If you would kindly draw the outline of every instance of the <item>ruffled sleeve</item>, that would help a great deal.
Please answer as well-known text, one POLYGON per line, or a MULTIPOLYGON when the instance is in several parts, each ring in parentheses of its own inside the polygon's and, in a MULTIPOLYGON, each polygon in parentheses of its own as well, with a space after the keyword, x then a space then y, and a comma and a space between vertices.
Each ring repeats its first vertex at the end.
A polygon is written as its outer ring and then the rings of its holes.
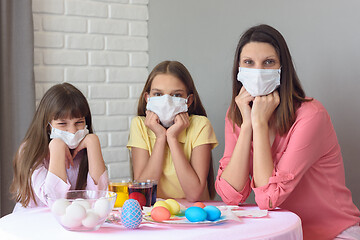
POLYGON ((48 201, 47 203, 46 195, 57 194, 57 195, 61 194, 65 196, 68 190, 70 189, 71 185, 69 181, 65 182, 60 178, 54 174, 47 170, 45 166, 41 166, 35 170, 32 176, 32 187, 36 196, 44 205, 48 206, 48 201))
POLYGON ((103 174, 100 177, 98 181, 98 184, 95 184, 95 182, 92 178, 88 172, 87 179, 87 185, 86 189, 89 190, 107 190, 108 186, 108 181, 109 183, 108 177, 108 173, 106 169, 103 174))

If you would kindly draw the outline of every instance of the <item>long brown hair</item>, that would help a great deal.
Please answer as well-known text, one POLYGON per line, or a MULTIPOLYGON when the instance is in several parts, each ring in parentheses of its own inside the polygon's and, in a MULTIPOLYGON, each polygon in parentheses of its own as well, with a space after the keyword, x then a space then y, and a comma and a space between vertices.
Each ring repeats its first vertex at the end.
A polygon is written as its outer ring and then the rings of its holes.
POLYGON ((242 84, 237 78, 240 60, 240 56, 242 49, 247 43, 254 42, 261 42, 271 44, 275 49, 279 57, 281 66, 281 72, 280 87, 278 88, 280 99, 280 103, 276 111, 274 122, 277 132, 281 135, 287 133, 294 122, 296 118, 296 111, 302 102, 310 101, 313 99, 307 99, 295 70, 290 53, 284 38, 277 30, 270 26, 263 24, 261 25, 255 26, 249 29, 243 34, 238 43, 235 54, 232 73, 233 89, 232 99, 228 116, 233 122, 235 124, 239 126, 242 124, 242 117, 239 109, 235 101, 235 97, 239 94, 242 84))
MULTIPOLYGON (((27 207, 32 198, 37 205, 35 198, 34 191, 31 184, 31 177, 34 171, 44 160, 49 154, 49 150, 48 145, 50 141, 49 134, 51 129, 48 123, 53 120, 70 117, 71 118, 78 118, 85 117, 86 124, 90 133, 93 133, 90 109, 87 101, 85 97, 79 90, 69 83, 61 83, 53 86, 46 92, 41 100, 28 130, 14 158, 13 163, 14 176, 10 189, 14 199, 25 207, 27 207)), ((88 163, 86 149, 81 160, 76 186, 76 189, 85 189, 86 185, 86 180, 88 169, 88 163)))
MULTIPOLYGON (((205 109, 202 104, 198 93, 191 75, 185 66, 181 63, 177 61, 164 61, 156 65, 148 77, 143 90, 140 96, 138 106, 138 110, 137 112, 138 116, 146 116, 146 106, 145 93, 150 94, 150 91, 153 79, 160 74, 168 74, 172 75, 182 81, 186 87, 187 91, 187 95, 193 94, 193 102, 190 106, 188 110, 188 115, 196 115, 207 116, 205 109)), ((209 173, 207 178, 207 182, 210 198, 213 198, 215 196, 214 181, 214 174, 213 170, 212 157, 211 157, 209 169, 209 173)))
POLYGON ((138 108, 138 116, 145 116, 146 106, 145 93, 150 93, 150 89, 152 84, 153 79, 160 74, 168 74, 172 75, 182 81, 186 87, 187 91, 187 95, 193 94, 193 102, 190 106, 188 110, 189 115, 195 114, 196 115, 207 116, 204 108, 201 102, 199 95, 197 91, 193 80, 189 72, 185 66, 181 63, 177 61, 164 61, 155 66, 149 75, 139 99, 138 108))

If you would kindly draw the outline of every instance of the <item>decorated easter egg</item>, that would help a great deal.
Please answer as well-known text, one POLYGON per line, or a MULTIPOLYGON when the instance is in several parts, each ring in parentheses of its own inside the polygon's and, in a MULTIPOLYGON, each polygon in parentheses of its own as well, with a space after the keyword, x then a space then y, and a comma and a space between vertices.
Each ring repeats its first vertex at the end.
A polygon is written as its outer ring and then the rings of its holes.
POLYGON ((191 222, 198 222, 206 220, 207 214, 204 209, 200 208, 200 207, 193 206, 186 209, 185 213, 185 217, 191 222))
POLYGON ((203 203, 201 202, 197 202, 192 205, 195 206, 202 208, 206 207, 207 206, 203 203))
POLYGON ((145 206, 146 204, 146 198, 142 193, 138 192, 133 192, 129 194, 129 199, 133 199, 138 201, 141 207, 145 206))
POLYGON ((168 199, 164 201, 169 205, 170 209, 169 209, 171 214, 174 215, 178 214, 180 211, 180 206, 178 202, 176 200, 172 199, 168 199))
POLYGON ((160 206, 164 207, 170 211, 170 206, 164 201, 157 201, 153 206, 154 208, 160 206))
POLYGON ((87 215, 86 216, 82 221, 82 225, 88 228, 92 228, 96 226, 99 222, 100 218, 95 212, 91 211, 87 211, 87 215))
POLYGON ((71 203, 66 199, 58 199, 52 204, 51 211, 55 214, 59 216, 61 216, 65 214, 66 209, 71 203))
POLYGON ((213 206, 207 206, 203 208, 204 210, 207 214, 207 215, 206 219, 210 221, 215 221, 219 219, 221 215, 221 212, 217 207, 213 206))
POLYGON ((98 214, 100 218, 104 218, 105 217, 109 214, 112 209, 112 208, 109 201, 105 198, 101 198, 97 200, 96 201, 94 205, 94 208, 93 208, 96 214, 98 214))
POLYGON ((122 223, 126 228, 133 229, 138 228, 142 220, 142 213, 140 205, 138 201, 134 199, 130 199, 126 200, 122 208, 121 215, 121 219, 122 223))
POLYGON ((166 208, 161 206, 156 206, 158 207, 154 207, 151 212, 151 218, 155 221, 161 222, 162 221, 170 219, 171 215, 170 211, 166 208))

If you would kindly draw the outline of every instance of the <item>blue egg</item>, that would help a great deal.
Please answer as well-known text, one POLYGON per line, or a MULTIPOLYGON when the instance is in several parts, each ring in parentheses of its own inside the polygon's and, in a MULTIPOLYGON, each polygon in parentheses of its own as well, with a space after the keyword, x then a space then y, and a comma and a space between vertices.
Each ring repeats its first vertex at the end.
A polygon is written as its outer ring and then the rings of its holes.
POLYGON ((205 206, 203 210, 207 213, 207 217, 206 219, 210 221, 215 221, 219 219, 221 215, 221 212, 217 207, 213 206, 205 206))
POLYGON ((137 200, 131 199, 127 199, 129 200, 126 200, 122 208, 121 215, 121 219, 122 223, 126 228, 133 229, 138 228, 142 220, 142 213, 140 205, 137 200))
POLYGON ((185 212, 185 217, 191 222, 197 222, 204 221, 206 218, 207 217, 207 213, 201 208, 200 207, 192 206, 193 207, 189 207, 185 212))

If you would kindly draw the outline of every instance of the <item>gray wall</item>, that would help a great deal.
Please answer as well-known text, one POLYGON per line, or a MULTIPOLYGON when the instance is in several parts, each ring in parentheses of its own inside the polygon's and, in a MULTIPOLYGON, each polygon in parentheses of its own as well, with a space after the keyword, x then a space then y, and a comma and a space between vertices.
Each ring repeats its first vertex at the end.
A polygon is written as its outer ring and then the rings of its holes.
POLYGON ((360 206, 360 190, 358 186, 360 165, 360 130, 358 126, 360 122, 360 109, 358 96, 360 92, 360 16, 356 10, 360 9, 360 2, 356 0, 340 1, 336 0, 300 1, 278 0, 274 1, 204 0, 149 0, 149 39, 150 71, 158 63, 167 59, 180 61, 188 68, 194 79, 196 85, 214 128, 220 144, 213 152, 214 160, 214 168, 218 169, 218 160, 222 157, 224 146, 224 117, 230 102, 231 94, 231 81, 230 76, 234 52, 241 33, 255 24, 266 23, 278 29, 284 36, 288 44, 299 76, 307 95, 315 98, 321 101, 327 109, 332 119, 343 154, 346 177, 346 183, 352 192, 354 203, 360 206))

